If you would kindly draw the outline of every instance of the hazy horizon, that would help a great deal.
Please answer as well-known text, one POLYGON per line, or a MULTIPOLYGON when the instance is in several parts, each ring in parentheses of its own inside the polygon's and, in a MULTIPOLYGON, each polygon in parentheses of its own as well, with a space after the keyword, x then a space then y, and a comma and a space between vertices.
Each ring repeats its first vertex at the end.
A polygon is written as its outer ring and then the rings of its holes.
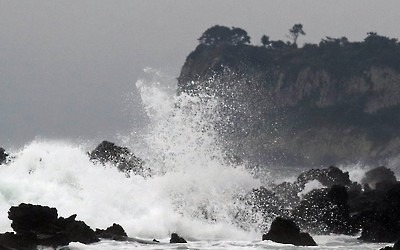
POLYGON ((400 2, 393 0, 386 1, 358 0, 351 1, 337 0, 322 1, 314 0, 262 1, 212 0, 150 0, 116 1, 95 0, 85 1, 53 1, 49 0, 31 1, 0 0, 0 87, 0 147, 18 147, 38 136, 47 138, 92 139, 113 139, 116 134, 129 132, 143 127, 146 119, 134 82, 144 76, 143 69, 149 67, 160 70, 171 78, 177 77, 186 57, 198 44, 197 39, 208 28, 216 24, 244 28, 250 36, 252 44, 259 45, 261 36, 266 33, 273 40, 287 40, 288 29, 295 23, 303 23, 306 36, 299 38, 299 43, 317 43, 326 36, 335 37, 345 36, 351 41, 364 40, 368 31, 395 38, 400 38, 400 30, 396 27, 400 20, 400 2))

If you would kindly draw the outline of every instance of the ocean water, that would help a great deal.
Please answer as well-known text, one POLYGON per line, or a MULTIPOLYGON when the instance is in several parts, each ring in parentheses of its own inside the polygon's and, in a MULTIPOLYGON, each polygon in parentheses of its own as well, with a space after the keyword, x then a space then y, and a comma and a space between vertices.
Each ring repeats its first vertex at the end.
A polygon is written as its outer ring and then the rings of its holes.
MULTIPOLYGON (((138 242, 127 242, 103 241, 90 245, 70 243, 70 250, 93 249, 99 250, 146 249, 306 249, 308 247, 298 247, 260 240, 264 232, 261 217, 252 211, 242 198, 252 189, 273 181, 290 179, 290 175, 278 176, 276 170, 259 177, 250 169, 243 165, 230 163, 225 158, 213 125, 222 119, 218 112, 218 98, 206 95, 197 97, 185 95, 176 96, 174 83, 169 84, 162 83, 157 72, 152 72, 153 78, 149 80, 141 80, 137 82, 145 108, 150 120, 148 127, 139 133, 135 131, 128 135, 120 135, 119 143, 129 147, 138 156, 144 160, 151 176, 132 175, 128 178, 115 167, 110 165, 103 166, 90 161, 87 152, 93 149, 98 142, 89 142, 79 143, 63 140, 51 140, 47 139, 35 140, 12 152, 13 159, 6 165, 0 167, 0 232, 12 231, 7 214, 10 207, 24 202, 56 207, 60 216, 67 217, 74 214, 93 228, 106 228, 114 223, 121 224, 129 236, 145 240, 138 242), (173 231, 188 240, 188 244, 168 244, 169 236, 173 231), (154 239, 160 240, 160 244, 150 244, 142 243, 154 239)), ((355 237, 341 236, 313 236, 319 246, 309 249, 379 249, 387 244, 368 244, 360 242, 355 237)), ((352 170, 351 175, 356 179, 364 169, 344 166, 352 170)), ((293 176, 300 174, 294 170, 293 176)))
POLYGON ((291 245, 281 244, 268 241, 249 241, 221 240, 217 241, 211 240, 202 240, 189 242, 185 244, 169 244, 167 238, 158 245, 145 244, 126 242, 103 241, 89 246, 77 243, 70 243, 70 250, 86 249, 91 250, 99 249, 118 250, 122 249, 126 250, 131 249, 146 249, 150 250, 171 249, 188 249, 195 250, 199 249, 208 250, 223 250, 227 249, 232 250, 252 250, 256 249, 277 250, 298 250, 302 249, 327 250, 337 249, 348 250, 363 250, 372 249, 376 250, 391 244, 371 244, 361 243, 353 237, 345 236, 313 236, 319 246, 309 247, 299 247, 291 245))

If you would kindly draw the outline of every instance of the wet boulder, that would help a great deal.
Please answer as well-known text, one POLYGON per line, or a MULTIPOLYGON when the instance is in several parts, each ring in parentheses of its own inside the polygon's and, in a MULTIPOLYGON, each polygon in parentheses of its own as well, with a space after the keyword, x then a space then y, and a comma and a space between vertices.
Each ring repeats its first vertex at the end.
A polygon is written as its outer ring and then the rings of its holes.
POLYGON ((102 229, 96 229, 95 233, 98 238, 115 240, 117 241, 121 241, 126 240, 127 236, 127 235, 124 229, 118 224, 114 223, 113 225, 104 230, 102 229))
POLYGON ((95 234, 95 233, 85 222, 81 221, 75 221, 76 215, 73 215, 67 218, 59 217, 57 225, 63 229, 57 233, 61 233, 61 235, 65 235, 66 238, 71 242, 79 242, 85 244, 89 244, 94 243, 99 241, 98 237, 95 234))
POLYGON ((173 233, 171 234, 170 243, 187 243, 187 242, 184 238, 180 237, 177 233, 173 233))
POLYGON ((262 235, 262 240, 270 240, 279 243, 288 244, 292 244, 298 246, 318 246, 314 240, 308 233, 300 232, 300 228, 297 226, 293 220, 278 217, 272 222, 271 227, 267 234, 262 235))
POLYGON ((50 234, 54 232, 54 229, 49 226, 52 225, 56 225, 58 218, 58 213, 56 208, 52 208, 38 205, 26 204, 23 203, 18 206, 11 207, 8 213, 8 218, 12 221, 11 226, 16 233, 21 235, 24 234, 39 232, 46 234, 50 234))
POLYGON ((7 247, 19 249, 24 249, 25 246, 15 247, 22 242, 27 244, 27 249, 33 249, 33 246, 38 246, 38 245, 54 247, 63 246, 67 245, 71 242, 79 242, 85 244, 93 243, 99 241, 92 229, 83 222, 75 220, 76 215, 73 215, 67 218, 59 217, 56 209, 45 206, 26 204, 23 203, 18 206, 11 207, 8 214, 9 219, 13 221, 11 225, 15 233, 7 233, 0 236, 0 245, 7 247))
POLYGON ((116 166, 119 170, 123 172, 128 176, 133 173, 133 174, 148 175, 149 173, 145 171, 143 165, 143 161, 139 158, 134 155, 127 147, 118 146, 111 142, 103 141, 92 151, 88 153, 91 160, 95 162, 99 162, 102 164, 110 163, 116 166))

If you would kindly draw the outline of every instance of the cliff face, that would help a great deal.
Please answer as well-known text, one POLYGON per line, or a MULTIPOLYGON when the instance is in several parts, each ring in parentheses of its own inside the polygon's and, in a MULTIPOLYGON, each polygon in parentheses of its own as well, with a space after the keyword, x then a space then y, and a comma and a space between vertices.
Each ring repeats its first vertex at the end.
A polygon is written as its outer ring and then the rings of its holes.
POLYGON ((291 47, 281 50, 246 45, 234 46, 222 44, 215 46, 200 45, 188 57, 182 69, 179 79, 179 90, 194 94, 201 89, 214 89, 217 94, 222 96, 225 102, 249 107, 247 115, 252 119, 242 119, 243 113, 232 111, 236 117, 235 131, 246 131, 245 133, 233 132, 224 135, 230 148, 234 148, 235 153, 248 160, 260 164, 280 164, 305 165, 309 166, 362 161, 373 164, 384 163, 387 159, 397 156, 400 152, 400 62, 382 58, 382 50, 375 53, 364 49, 365 44, 342 46, 334 53, 321 45, 298 48, 291 47), (239 93, 240 98, 233 100, 229 95, 222 93, 227 91, 239 93))
POLYGON ((352 76, 345 79, 338 79, 334 77, 325 70, 313 70, 309 68, 305 68, 299 71, 295 80, 289 85, 284 83, 291 80, 286 79, 287 72, 280 70, 273 73, 277 76, 273 82, 274 88, 270 91, 272 96, 278 99, 278 102, 283 105, 293 106, 305 100, 312 99, 317 107, 321 108, 346 103, 362 104, 364 113, 373 113, 386 108, 400 104, 400 73, 390 68, 372 66, 364 71, 362 75, 352 76), (363 103, 359 103, 361 99, 363 103))

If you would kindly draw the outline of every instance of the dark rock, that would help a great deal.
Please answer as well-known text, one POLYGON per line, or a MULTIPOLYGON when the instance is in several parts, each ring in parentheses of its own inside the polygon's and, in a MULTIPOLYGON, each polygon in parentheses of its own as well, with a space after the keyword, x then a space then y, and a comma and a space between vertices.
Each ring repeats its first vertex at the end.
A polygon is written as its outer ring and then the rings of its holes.
POLYGON ((308 233, 301 233, 299 228, 292 220, 279 217, 272 222, 271 227, 268 233, 263 235, 262 240, 270 240, 279 243, 288 244, 292 244, 298 246, 317 246, 316 242, 313 239, 308 233))
POLYGON ((6 163, 8 155, 3 148, 0 147, 0 165, 4 163, 6 163))
POLYGON ((321 184, 329 188, 333 186, 334 185, 347 186, 351 184, 352 183, 349 177, 349 173, 348 172, 344 172, 338 168, 333 166, 328 167, 330 168, 324 169, 312 169, 308 171, 301 174, 297 179, 297 183, 303 188, 307 182, 314 180, 318 180, 321 184))
POLYGON ((383 198, 376 200, 371 206, 357 214, 355 217, 356 223, 361 226, 362 231, 360 239, 369 242, 395 242, 398 238, 400 234, 400 209, 399 211, 400 203, 400 182, 391 188, 386 194, 382 195, 383 198))
POLYGON ((400 239, 396 241, 393 247, 393 250, 400 250, 400 239))
POLYGON ((349 199, 348 197, 348 202, 349 210, 351 214, 355 214, 367 209, 373 206, 374 200, 375 202, 378 198, 375 191, 374 193, 372 190, 365 190, 363 191, 360 184, 356 185, 354 185, 349 188, 348 193, 349 199))
POLYGON ((346 188, 342 186, 334 185, 328 190, 328 194, 327 195, 329 200, 333 203, 340 206, 345 206, 347 205, 348 195, 346 188))
POLYGON ((113 225, 104 230, 100 229, 96 229, 95 233, 98 238, 109 239, 121 241, 126 239, 127 235, 124 229, 119 224, 115 224, 115 222, 113 225))
POLYGON ((396 183, 397 181, 396 177, 393 171, 383 166, 381 166, 373 169, 365 173, 365 177, 361 180, 361 184, 368 184, 371 188, 375 188, 378 184, 383 182, 390 183, 396 183))
POLYGON ((324 234, 334 233, 337 234, 354 234, 357 230, 353 227, 349 212, 349 208, 347 203, 348 195, 345 187, 335 185, 328 189, 314 190, 307 194, 297 207, 293 211, 292 215, 297 223, 302 227, 313 233, 324 234))
POLYGON ((143 161, 132 153, 130 151, 128 148, 118 146, 113 143, 107 141, 103 141, 91 152, 89 154, 90 160, 97 161, 103 164, 107 163, 107 162, 117 166, 118 169, 123 172, 128 176, 132 173, 137 174, 146 175, 150 174, 144 171, 143 165, 143 161))
POLYGON ((35 249, 38 244, 36 236, 32 234, 16 235, 15 233, 7 232, 8 233, 0 234, 0 246, 7 250, 11 249, 26 250, 30 250, 35 249))
POLYGON ((58 226, 63 229, 59 232, 59 233, 63 235, 71 242, 79 242, 84 244, 88 244, 96 242, 100 241, 99 240, 95 233, 87 224, 82 221, 76 221, 75 219, 76 215, 73 215, 68 218, 64 219, 65 218, 61 217, 58 219, 58 226))
MULTIPOLYGON (((384 179, 379 179, 378 182, 369 183, 374 186, 373 190, 368 183, 363 183, 363 191, 358 188, 349 188, 349 198, 348 202, 350 209, 350 214, 358 214, 364 211, 374 210, 378 206, 382 204, 387 193, 397 185, 397 181, 395 183, 391 177, 384 179)), ((358 185, 361 186, 361 184, 358 185)))
POLYGON ((187 242, 184 238, 180 237, 177 233, 172 233, 171 236, 170 243, 187 243, 187 242))
POLYGON ((361 222, 362 226, 362 233, 359 239, 368 242, 392 242, 399 237, 400 229, 398 222, 393 220, 387 215, 378 211, 373 210, 371 211, 362 212, 361 215, 363 218, 361 222))
POLYGON ((23 242, 27 244, 27 249, 33 249, 30 247, 39 245, 55 247, 68 245, 71 242, 79 242, 85 244, 93 243, 99 241, 92 229, 83 222, 75 220, 76 215, 73 215, 67 218, 59 217, 56 209, 45 206, 26 204, 23 203, 16 207, 14 206, 9 209, 9 219, 13 221, 11 225, 16 234, 12 233, 3 234, 0 238, 0 245, 7 247, 19 249, 24 249, 25 245, 20 247, 14 247, 23 242))
POLYGON ((387 193, 390 190, 396 185, 396 182, 393 182, 388 180, 384 180, 384 181, 377 182, 375 186, 375 190, 378 195, 383 195, 387 193))
POLYGON ((17 234, 25 234, 39 232, 47 234, 50 234, 54 232, 54 229, 48 226, 50 225, 57 224, 58 214, 56 209, 37 205, 27 204, 22 203, 17 207, 11 207, 8 213, 8 218, 12 221, 11 226, 17 234))

